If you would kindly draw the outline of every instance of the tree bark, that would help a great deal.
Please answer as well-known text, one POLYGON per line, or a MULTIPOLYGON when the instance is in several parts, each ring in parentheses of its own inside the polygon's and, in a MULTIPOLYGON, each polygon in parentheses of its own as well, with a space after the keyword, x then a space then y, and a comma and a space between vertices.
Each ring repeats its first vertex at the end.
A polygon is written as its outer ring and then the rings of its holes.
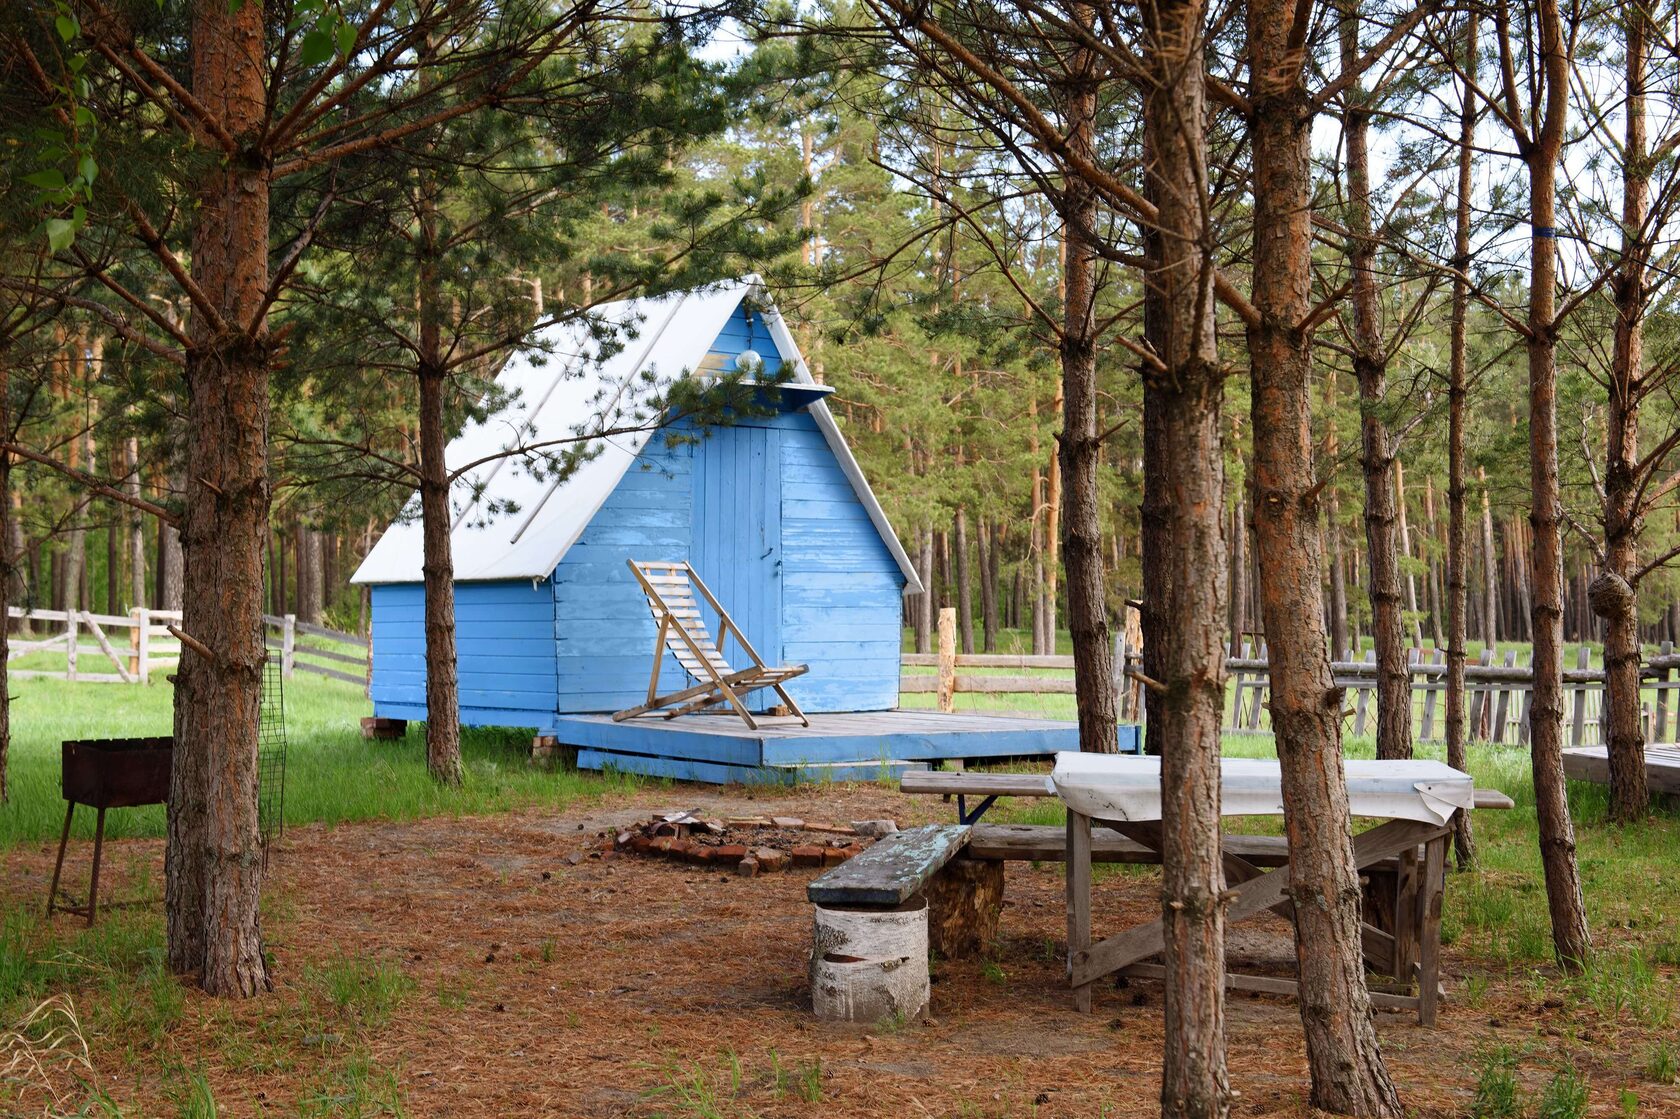
POLYGON ((982 619, 982 650, 987 653, 995 652, 997 634, 999 627, 998 607, 999 579, 999 549, 990 521, 981 517, 976 543, 980 568, 982 619))
MULTIPOLYGON (((1247 516, 1247 495, 1239 490, 1231 504, 1231 532, 1227 549, 1229 558, 1228 601, 1229 655, 1237 658, 1243 655, 1243 642, 1247 617, 1247 581, 1248 559, 1246 541, 1248 535, 1247 516)), ((1144 547, 1145 556, 1149 549, 1144 547)))
POLYGON ((1485 631, 1483 635, 1484 647, 1490 651, 1495 651, 1499 637, 1498 555, 1495 543, 1494 529, 1485 469, 1478 467, 1478 482, 1481 493, 1481 548, 1483 559, 1483 585, 1482 589, 1485 631))
POLYGON ((922 529, 919 535, 918 573, 923 585, 923 592, 917 596, 914 606, 916 652, 924 654, 930 652, 933 628, 934 584, 933 543, 931 529, 922 529))
MULTIPOLYGON (((18 553, 13 546, 13 532, 16 525, 12 501, 11 480, 12 459, 9 453, 0 452, 0 805, 6 805, 9 801, 10 700, 9 685, 9 641, 11 630, 9 609, 14 603, 16 566, 18 553)), ((0 347, 0 433, 9 440, 14 436, 10 403, 10 361, 4 347, 0 347)))
MULTIPOLYGON (((1352 273, 1353 367, 1359 384, 1361 428, 1361 462, 1364 484, 1364 517, 1369 576, 1367 586, 1372 616, 1372 633, 1377 665, 1376 751, 1379 758, 1411 757, 1411 687, 1402 609, 1393 452, 1386 420, 1386 351, 1381 334, 1375 261, 1377 244, 1372 231, 1368 147, 1370 113, 1357 86, 1348 91, 1344 123, 1348 201, 1348 256, 1352 273)), ((1340 0, 1340 48, 1343 73, 1358 67, 1359 57, 1359 0, 1340 0)))
POLYGON ((972 603, 973 604, 966 511, 960 505, 955 512, 953 520, 952 541, 960 640, 961 653, 972 655, 975 651, 972 603))
MULTIPOLYGON (((203 989, 216 996, 249 996, 270 988, 259 917, 263 864, 258 824, 257 749, 263 663, 262 557, 271 498, 268 474, 269 340, 260 309, 268 282, 269 186, 265 161, 253 157, 264 122, 264 6, 199 0, 192 18, 192 94, 243 149, 241 158, 206 161, 198 186, 191 259, 192 279, 224 321, 195 313, 187 357, 187 484, 182 536, 184 630, 210 651, 208 659, 184 648, 175 679, 175 737, 166 854, 167 963, 178 973, 197 972, 203 989)), ((207 150, 216 150, 213 136, 200 137, 207 150)))
MULTIPOLYGON (((1465 83, 1460 92, 1461 102, 1455 217, 1449 365, 1447 610, 1446 763, 1462 771, 1467 768, 1466 660, 1469 553, 1467 526, 1465 461, 1468 390, 1468 321, 1475 116, 1474 88, 1479 46, 1479 13, 1473 8, 1466 17, 1463 68, 1465 83)), ((1459 811, 1454 821, 1454 845, 1458 868, 1467 870, 1477 862, 1470 812, 1459 811)))
POLYGON ((1311 1077, 1310 1104, 1342 1115, 1399 1117, 1403 1112, 1377 1043, 1361 955, 1359 879, 1352 854, 1351 823, 1342 759, 1341 720, 1343 693, 1332 677, 1326 649, 1321 571, 1323 556, 1310 424, 1312 352, 1308 321, 1312 283, 1311 100, 1304 85, 1305 45, 1293 31, 1301 17, 1295 0, 1252 0, 1247 9, 1251 73, 1254 221, 1253 292, 1258 321, 1247 329, 1251 365, 1256 547, 1261 566, 1260 594, 1269 648, 1272 717, 1282 772, 1285 824, 1290 846, 1290 891, 1294 904, 1300 1007, 1311 1077))
POLYGON ((1557 441, 1555 180, 1567 117, 1569 69, 1557 0, 1539 0, 1535 8, 1544 78, 1545 107, 1533 141, 1525 154, 1529 174, 1532 233, 1528 338, 1530 482, 1531 486, 1529 598, 1533 648, 1533 692, 1531 708, 1531 750, 1539 836, 1556 957, 1564 969, 1584 968, 1590 945, 1562 761, 1564 704, 1563 682, 1563 596, 1562 507, 1557 441))
MULTIPOLYGON (((1096 308, 1099 255, 1095 233, 1100 208, 1095 188, 1082 176, 1068 175, 1064 181, 1061 201, 1065 260, 1063 318, 1060 338, 1062 429, 1050 478, 1051 542, 1057 537, 1056 501, 1060 496, 1061 561, 1066 567, 1069 627, 1075 668, 1076 705, 1081 752, 1116 753, 1116 702, 1102 550, 1099 425, 1101 416, 1096 359, 1096 308)), ((1059 92, 1069 147, 1083 158, 1095 161, 1098 60, 1094 51, 1079 47, 1072 52, 1069 75, 1059 92)), ((1054 652, 1057 556, 1053 549, 1049 562, 1048 613, 1050 652, 1054 652)), ((1069 11, 1077 22, 1087 26, 1093 21, 1090 6, 1076 2, 1069 11)))
POLYGON ((296 535, 297 546, 296 581, 297 613, 299 620, 314 625, 322 625, 324 591, 322 557, 322 533, 300 521, 297 526, 296 535))
MULTIPOLYGON (((1349 638, 1346 579, 1341 539, 1341 525, 1338 486, 1333 475, 1325 485, 1325 531, 1328 544, 1329 581, 1329 637, 1332 660, 1343 660, 1352 656, 1349 638)), ((1336 420, 1338 397, 1338 373, 1330 368, 1325 375, 1324 400, 1326 427, 1323 470, 1336 471, 1340 452, 1336 420)))
POLYGON ((1165 1009, 1161 1112, 1166 1119, 1222 1119, 1230 1110, 1224 1029, 1224 877, 1221 846, 1221 723, 1225 684, 1222 624, 1226 613, 1225 475, 1222 423, 1223 383, 1215 329, 1205 141, 1204 8, 1202 0, 1147 0, 1141 7, 1149 82, 1144 105, 1146 189, 1158 208, 1157 227, 1146 231, 1145 332, 1161 367, 1145 366, 1144 405, 1144 647, 1151 677, 1165 686, 1149 694, 1149 736, 1162 757, 1162 914, 1164 926, 1165 1009))
MULTIPOLYGON (((443 338, 441 242, 436 188, 423 169, 417 189, 419 235, 417 239, 419 430, 423 556, 424 627, 426 640, 427 770, 438 783, 454 786, 462 781, 452 545, 452 517, 446 447, 445 396, 449 382, 443 338)), ((431 50, 422 50, 422 66, 429 70, 431 50)))
MULTIPOLYGON (((1393 463, 1393 474, 1399 534, 1400 556, 1409 565, 1417 558, 1413 550, 1411 533, 1409 526, 1403 464, 1396 456, 1393 463)), ((1405 569, 1405 577, 1407 612, 1412 617, 1412 647, 1421 649, 1422 641, 1421 615, 1417 587, 1415 569, 1409 566, 1405 569)))
POLYGON ((1625 44, 1625 142, 1621 161, 1623 191, 1621 260, 1612 284, 1616 318, 1606 417, 1606 464, 1603 481, 1604 568, 1589 588, 1592 610, 1604 619, 1605 705, 1611 818, 1619 822, 1633 822, 1647 815, 1650 803, 1645 764, 1640 692, 1641 652, 1637 619, 1638 545, 1643 526, 1639 445, 1640 404, 1643 391, 1643 323, 1645 300, 1646 225, 1649 208, 1649 165, 1646 112, 1647 29, 1643 5, 1635 2, 1621 7, 1625 44))

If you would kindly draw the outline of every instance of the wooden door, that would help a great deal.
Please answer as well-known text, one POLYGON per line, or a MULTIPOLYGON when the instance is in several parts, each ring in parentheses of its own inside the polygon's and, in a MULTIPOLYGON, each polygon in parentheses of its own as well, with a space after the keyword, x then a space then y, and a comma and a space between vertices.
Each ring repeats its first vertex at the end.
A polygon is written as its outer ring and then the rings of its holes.
MULTIPOLYGON (((742 425, 717 426, 701 434, 695 451, 693 477, 694 518, 690 562, 767 664, 781 663, 782 570, 779 432, 774 427, 742 425)), ((732 637, 722 651, 736 668, 749 661, 732 637)), ((755 710, 774 699, 773 691, 752 696, 755 710)))

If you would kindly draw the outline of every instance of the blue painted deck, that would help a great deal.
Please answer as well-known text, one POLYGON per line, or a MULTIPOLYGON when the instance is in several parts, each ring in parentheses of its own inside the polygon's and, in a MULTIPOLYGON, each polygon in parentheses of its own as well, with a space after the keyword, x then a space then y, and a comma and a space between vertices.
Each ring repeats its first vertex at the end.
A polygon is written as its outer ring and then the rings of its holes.
POLYGON ((812 714, 810 728, 791 718, 761 718, 755 731, 733 715, 689 715, 670 720, 655 716, 615 723, 604 715, 561 715, 551 731, 562 744, 579 747, 579 768, 603 768, 716 783, 832 779, 873 779, 938 760, 1042 757, 1078 748, 1078 727, 1070 722, 907 710, 812 714))

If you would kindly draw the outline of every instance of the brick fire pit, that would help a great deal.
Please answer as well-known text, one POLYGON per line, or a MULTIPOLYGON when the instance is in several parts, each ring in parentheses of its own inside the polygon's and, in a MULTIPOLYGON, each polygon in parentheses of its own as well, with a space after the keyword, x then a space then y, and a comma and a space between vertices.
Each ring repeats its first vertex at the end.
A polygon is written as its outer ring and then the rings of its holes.
POLYGON ((867 848, 875 836, 896 829, 891 821, 861 821, 858 825, 813 823, 799 818, 766 816, 703 818, 696 811, 657 814, 649 820, 617 832, 610 841, 613 849, 627 854, 668 859, 696 866, 730 869, 746 877, 794 868, 815 868, 836 866, 867 848))

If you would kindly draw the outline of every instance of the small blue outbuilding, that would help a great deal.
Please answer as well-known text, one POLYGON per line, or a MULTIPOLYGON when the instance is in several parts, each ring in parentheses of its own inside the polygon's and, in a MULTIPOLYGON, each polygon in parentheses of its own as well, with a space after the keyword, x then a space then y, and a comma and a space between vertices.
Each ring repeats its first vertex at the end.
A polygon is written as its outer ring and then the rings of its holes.
MULTIPOLYGON (((884 711, 898 705, 902 594, 921 591, 912 564, 890 527, 763 284, 753 277, 694 291, 598 308, 593 328, 580 323, 551 330, 538 351, 512 359, 496 379, 513 401, 451 442, 446 458, 453 469, 479 462, 454 486, 455 595, 461 719, 465 724, 520 726, 552 734, 564 715, 620 711, 646 699, 656 628, 625 560, 688 560, 769 663, 807 663, 811 670, 787 686, 810 713, 884 711), (649 406, 675 379, 713 376, 736 369, 740 364, 783 380, 775 413, 702 428, 684 420, 661 426, 646 424, 649 406), (575 470, 558 473, 543 455, 497 453, 567 439, 585 440, 590 452, 575 470)), ((411 511, 388 529, 352 578, 371 587, 373 658, 371 692, 376 716, 425 719, 425 680, 420 526, 411 511)), ((681 669, 667 656, 661 690, 684 686, 681 669)), ((759 705, 775 701, 773 692, 753 695, 759 705)))

